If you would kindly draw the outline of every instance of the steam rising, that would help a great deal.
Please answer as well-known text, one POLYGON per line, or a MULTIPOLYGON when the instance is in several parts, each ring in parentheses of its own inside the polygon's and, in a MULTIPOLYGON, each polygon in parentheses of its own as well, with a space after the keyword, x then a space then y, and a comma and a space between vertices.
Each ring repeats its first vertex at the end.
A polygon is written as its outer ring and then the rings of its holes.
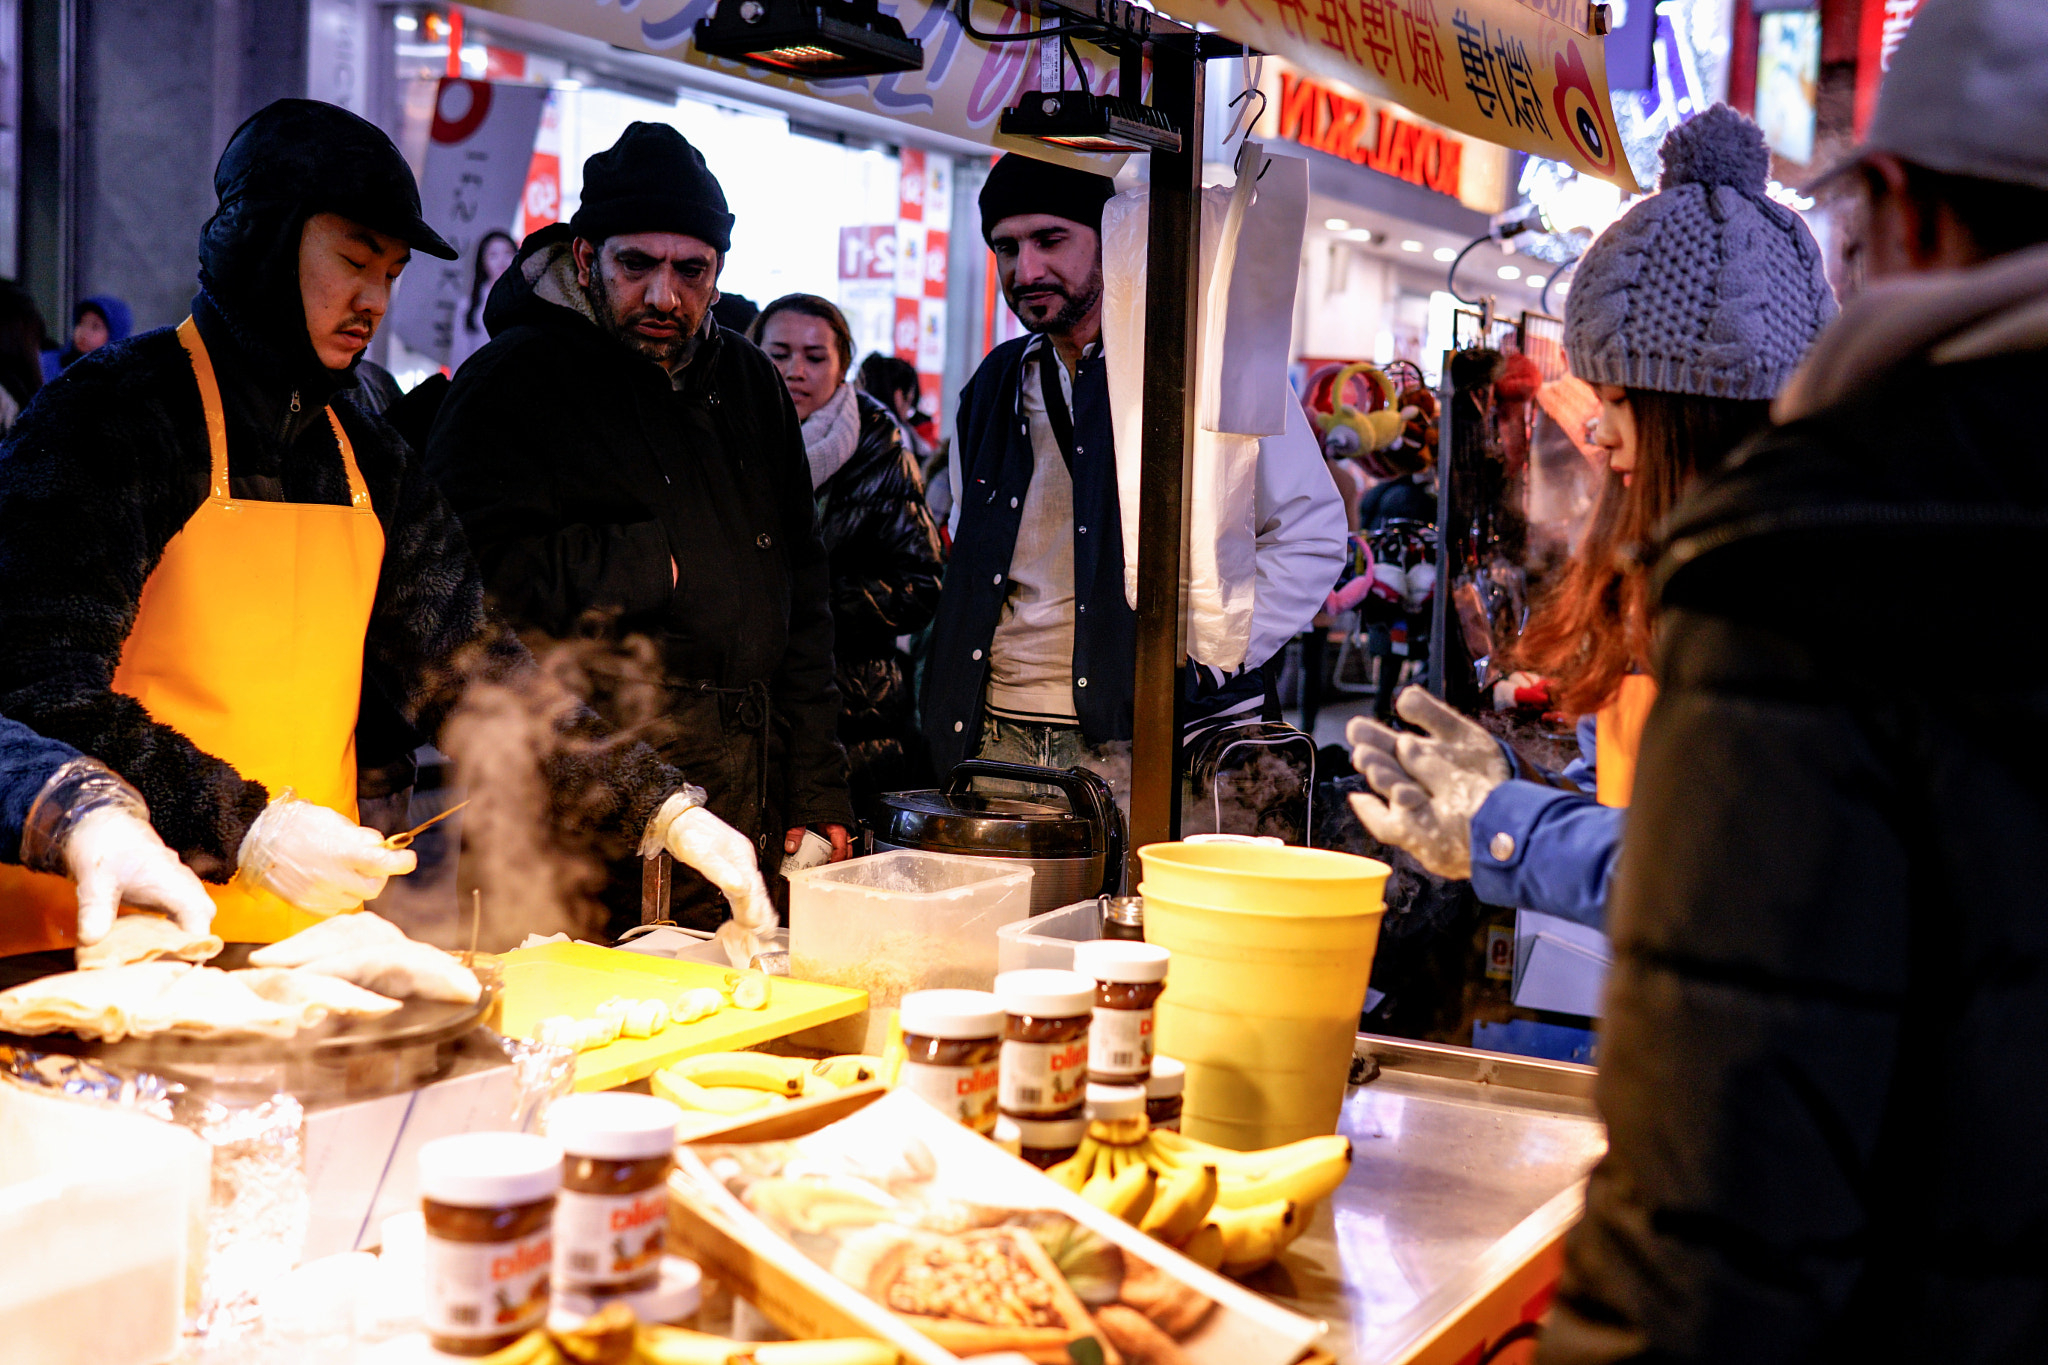
POLYGON ((608 780, 625 748, 658 738, 666 722, 660 658, 652 641, 636 635, 622 642, 584 638, 543 646, 535 668, 506 668, 503 649, 478 648, 459 661, 461 696, 442 729, 440 744, 453 760, 472 804, 463 812, 463 924, 467 926, 470 886, 482 890, 480 946, 493 952, 509 949, 531 934, 591 937, 602 932, 606 914, 596 897, 607 880, 606 860, 630 855, 641 831, 619 829, 619 808, 630 797, 608 780))

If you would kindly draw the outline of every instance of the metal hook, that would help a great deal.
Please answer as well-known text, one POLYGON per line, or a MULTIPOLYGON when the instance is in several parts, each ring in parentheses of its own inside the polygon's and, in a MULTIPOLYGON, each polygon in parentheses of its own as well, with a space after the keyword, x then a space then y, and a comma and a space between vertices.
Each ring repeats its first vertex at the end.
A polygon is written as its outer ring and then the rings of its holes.
POLYGON ((1248 83, 1247 87, 1231 98, 1226 107, 1232 109, 1242 103, 1246 105, 1246 111, 1240 114, 1225 137, 1225 142, 1247 137, 1267 110, 1269 103, 1266 93, 1255 84, 1248 83), (1259 100, 1257 113, 1250 113, 1249 100, 1255 97, 1259 100))

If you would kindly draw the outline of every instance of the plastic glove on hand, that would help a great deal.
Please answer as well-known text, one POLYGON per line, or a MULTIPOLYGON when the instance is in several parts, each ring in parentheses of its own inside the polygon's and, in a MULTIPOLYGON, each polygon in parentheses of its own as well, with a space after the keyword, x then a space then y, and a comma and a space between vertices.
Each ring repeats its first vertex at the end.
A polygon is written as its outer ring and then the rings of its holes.
POLYGON ((773 929, 778 918, 761 876, 754 844, 744 835, 702 806, 692 806, 674 819, 665 832, 664 845, 677 860, 700 873, 727 897, 734 921, 750 931, 773 929))
POLYGON ((210 927, 216 906, 197 876, 163 843, 147 819, 121 808, 106 807, 84 815, 65 837, 60 853, 67 873, 76 884, 78 942, 82 947, 98 943, 109 931, 122 903, 166 911, 189 933, 205 933, 210 927))
POLYGON ((1355 769, 1365 776, 1374 793, 1355 793, 1350 798, 1354 812, 1376 840, 1406 849, 1432 873, 1449 878, 1470 877, 1470 822, 1489 794, 1510 776, 1507 762, 1490 733, 1418 687, 1410 686, 1396 699, 1395 712, 1427 733, 1420 735, 1398 733, 1366 717, 1353 718, 1346 730, 1355 769))
POLYGON ((412 851, 389 849, 378 831, 359 825, 328 808, 294 798, 288 790, 262 811, 245 837, 238 856, 238 879, 251 886, 267 890, 307 913, 324 916, 355 908, 381 893, 389 877, 413 872, 418 860, 412 851))

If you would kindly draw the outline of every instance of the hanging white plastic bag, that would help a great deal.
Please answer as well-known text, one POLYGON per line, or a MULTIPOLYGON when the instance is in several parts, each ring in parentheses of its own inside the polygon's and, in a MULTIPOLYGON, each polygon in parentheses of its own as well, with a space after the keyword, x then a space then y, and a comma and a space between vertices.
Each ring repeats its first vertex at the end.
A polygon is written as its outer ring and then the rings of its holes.
POLYGON ((1282 435, 1293 400, 1287 377, 1308 200, 1307 162, 1302 158, 1275 155, 1249 139, 1241 146, 1236 165, 1237 177, 1222 230, 1215 276, 1204 298, 1202 368, 1198 422, 1205 430, 1257 436, 1282 435))

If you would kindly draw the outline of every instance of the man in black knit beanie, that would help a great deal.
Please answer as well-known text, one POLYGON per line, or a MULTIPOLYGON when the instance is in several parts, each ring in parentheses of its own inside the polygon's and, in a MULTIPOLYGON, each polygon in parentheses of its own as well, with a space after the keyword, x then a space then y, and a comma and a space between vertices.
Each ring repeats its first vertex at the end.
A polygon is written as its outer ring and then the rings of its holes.
MULTIPOLYGON (((461 367, 428 442, 427 461, 462 520, 495 606, 531 637, 562 639, 595 629, 653 641, 664 708, 651 740, 706 788, 709 809, 756 839, 767 872, 814 827, 843 858, 851 823, 845 757, 838 743, 825 558, 815 531, 809 472, 796 414, 778 373, 754 345, 711 316, 735 220, 702 154, 670 126, 639 122, 586 163, 581 203, 572 219, 529 236, 484 307, 491 342, 461 367)), ((712 928, 724 915, 709 885, 685 871, 676 881, 676 919, 712 928)), ((638 869, 621 863, 605 895, 615 931, 638 920, 638 869)))

